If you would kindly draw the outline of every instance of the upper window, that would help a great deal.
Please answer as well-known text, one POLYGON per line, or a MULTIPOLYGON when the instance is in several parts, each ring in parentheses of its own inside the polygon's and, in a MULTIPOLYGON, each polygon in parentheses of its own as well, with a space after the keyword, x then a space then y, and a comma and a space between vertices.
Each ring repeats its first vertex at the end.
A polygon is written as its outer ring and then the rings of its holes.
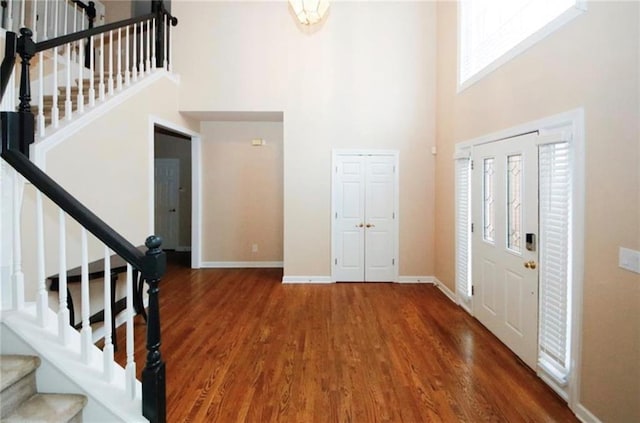
POLYGON ((535 43, 580 13, 584 8, 584 0, 460 0, 459 17, 459 70, 458 75, 459 89, 465 88, 535 43))

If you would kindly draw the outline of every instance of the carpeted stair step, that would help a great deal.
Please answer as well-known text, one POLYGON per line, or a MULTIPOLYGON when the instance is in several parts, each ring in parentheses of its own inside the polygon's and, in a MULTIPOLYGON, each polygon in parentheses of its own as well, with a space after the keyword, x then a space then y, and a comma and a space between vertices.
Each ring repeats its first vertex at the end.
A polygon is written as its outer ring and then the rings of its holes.
POLYGON ((72 394, 36 394, 24 402, 12 413, 2 419, 2 423, 22 423, 26 422, 39 423, 82 423, 82 411, 87 401, 86 397, 82 395, 72 394))
POLYGON ((36 389, 35 370, 39 367, 40 363, 39 357, 31 356, 7 355, 0 356, 0 398, 2 406, 0 408, 0 417, 4 418, 18 408, 18 406, 36 393, 36 389))
POLYGON ((74 394, 45 394, 36 392, 36 370, 41 362, 39 356, 1 355, 0 360, 0 416, 3 423, 17 422, 44 423, 82 423, 82 411, 87 401, 86 396, 74 394))

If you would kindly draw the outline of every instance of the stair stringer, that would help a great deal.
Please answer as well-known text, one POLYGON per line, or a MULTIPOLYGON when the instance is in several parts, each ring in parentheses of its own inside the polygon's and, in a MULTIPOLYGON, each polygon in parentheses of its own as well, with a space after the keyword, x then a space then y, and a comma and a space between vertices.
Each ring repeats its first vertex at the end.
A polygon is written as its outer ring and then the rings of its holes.
POLYGON ((0 349, 2 354, 23 354, 40 356, 42 362, 37 371, 37 388, 39 392, 74 393, 86 395, 88 401, 83 412, 83 419, 87 422, 148 422, 142 415, 141 384, 138 380, 135 385, 136 399, 130 399, 125 391, 125 370, 115 362, 113 382, 106 382, 103 375, 103 352, 92 345, 90 362, 87 366, 81 361, 80 333, 70 328, 70 344, 64 347, 57 337, 57 315, 48 309, 47 326, 43 328, 37 324, 34 303, 28 303, 24 309, 19 311, 3 311, 0 325, 0 349))

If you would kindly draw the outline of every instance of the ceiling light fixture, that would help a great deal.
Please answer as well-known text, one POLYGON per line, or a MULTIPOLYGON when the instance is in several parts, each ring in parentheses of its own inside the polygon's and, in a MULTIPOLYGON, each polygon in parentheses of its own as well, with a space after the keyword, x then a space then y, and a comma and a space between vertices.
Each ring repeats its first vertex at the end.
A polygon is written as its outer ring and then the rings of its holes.
POLYGON ((329 0, 289 0, 289 3, 301 24, 306 25, 312 25, 320 22, 326 13, 329 7, 329 0))

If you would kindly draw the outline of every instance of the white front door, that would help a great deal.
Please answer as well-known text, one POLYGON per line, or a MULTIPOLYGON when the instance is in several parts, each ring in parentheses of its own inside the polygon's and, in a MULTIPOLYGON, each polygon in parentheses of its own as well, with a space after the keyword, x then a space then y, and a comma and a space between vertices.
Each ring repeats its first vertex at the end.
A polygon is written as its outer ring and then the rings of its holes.
POLYGON ((179 159, 155 159, 155 231, 163 240, 162 247, 165 249, 175 249, 178 247, 179 227, 179 159))
POLYGON ((525 135, 472 147, 472 219, 473 225, 472 244, 473 256, 472 260, 473 312, 477 319, 490 330, 528 365, 535 370, 537 359, 538 288, 538 241, 538 157, 535 135, 525 135))
POLYGON ((397 155, 351 154, 337 156, 334 163, 334 175, 333 188, 334 192, 333 239, 334 251, 333 278, 337 281, 368 281, 373 282, 394 281, 396 277, 396 256, 395 258, 397 231, 396 213, 397 155))

